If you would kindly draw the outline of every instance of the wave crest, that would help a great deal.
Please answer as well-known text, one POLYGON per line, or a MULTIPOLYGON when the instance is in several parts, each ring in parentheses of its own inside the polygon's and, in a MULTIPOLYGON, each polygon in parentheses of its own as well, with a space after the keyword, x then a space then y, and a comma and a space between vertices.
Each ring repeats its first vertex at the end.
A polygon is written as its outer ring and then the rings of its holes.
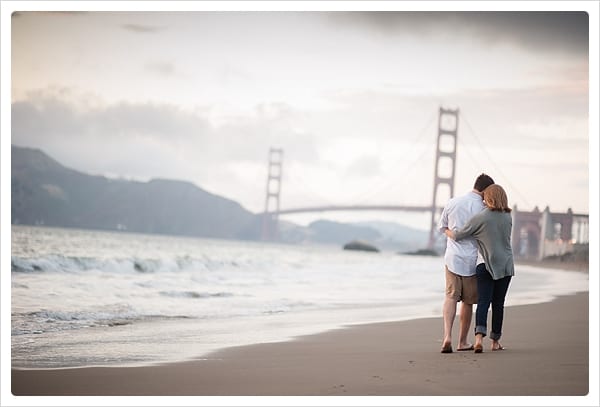
POLYGON ((58 255, 48 255, 40 257, 27 257, 11 256, 11 271, 15 273, 60 272, 69 272, 74 273, 92 271, 119 273, 151 273, 176 272, 184 270, 203 271, 217 271, 231 269, 239 269, 250 266, 252 264, 241 264, 237 261, 213 259, 207 257, 199 258, 193 258, 189 256, 180 256, 169 258, 139 258, 135 257, 127 258, 108 258, 78 257, 58 255))

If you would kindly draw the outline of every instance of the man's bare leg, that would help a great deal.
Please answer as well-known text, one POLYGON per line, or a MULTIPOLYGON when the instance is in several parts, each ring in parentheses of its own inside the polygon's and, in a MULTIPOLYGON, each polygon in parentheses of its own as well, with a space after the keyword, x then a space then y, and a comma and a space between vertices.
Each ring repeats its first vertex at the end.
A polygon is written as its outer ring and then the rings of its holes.
POLYGON ((471 347, 471 345, 467 340, 470 330, 473 312, 473 305, 462 302, 460 307, 459 322, 460 320, 459 333, 458 349, 467 349, 471 347))
POLYGON ((442 345, 442 350, 446 349, 451 348, 452 342, 452 331, 454 320, 456 315, 457 301, 450 297, 446 296, 443 306, 444 333, 444 337, 442 345))

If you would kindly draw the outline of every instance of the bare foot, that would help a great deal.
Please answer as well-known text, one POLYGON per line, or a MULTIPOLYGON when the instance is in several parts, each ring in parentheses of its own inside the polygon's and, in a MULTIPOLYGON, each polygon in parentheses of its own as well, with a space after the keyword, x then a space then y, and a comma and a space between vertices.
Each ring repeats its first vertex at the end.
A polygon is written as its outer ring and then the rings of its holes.
POLYGON ((460 344, 458 345, 457 350, 458 351, 469 351, 474 349, 474 345, 469 343, 468 343, 464 342, 466 343, 460 344))
POLYGON ((492 340, 491 349, 493 351, 497 351, 506 349, 499 343, 499 341, 492 340))
POLYGON ((476 334, 475 337, 474 351, 475 353, 479 353, 483 352, 483 347, 482 343, 483 339, 483 335, 481 334, 476 334))

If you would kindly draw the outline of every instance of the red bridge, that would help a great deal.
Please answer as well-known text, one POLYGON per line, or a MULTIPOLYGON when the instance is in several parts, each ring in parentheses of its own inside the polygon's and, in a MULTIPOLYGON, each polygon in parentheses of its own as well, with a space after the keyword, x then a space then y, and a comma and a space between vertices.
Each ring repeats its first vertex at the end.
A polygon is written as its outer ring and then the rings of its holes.
MULTIPOLYGON (((434 250, 438 246, 445 244, 445 236, 437 232, 437 225, 443 206, 439 204, 438 190, 445 185, 449 193, 446 200, 454 196, 454 187, 459 110, 444 109, 440 107, 439 111, 437 140, 432 203, 426 206, 378 205, 337 205, 281 209, 279 205, 281 192, 283 149, 271 148, 269 152, 269 160, 265 209, 263 214, 262 233, 263 240, 278 241, 279 215, 315 212, 346 211, 380 211, 431 212, 431 219, 428 249, 434 250), (444 168, 451 168, 450 174, 441 174, 442 163, 444 168)), ((589 243, 589 214, 575 214, 569 209, 567 213, 553 213, 547 208, 541 213, 537 207, 531 212, 518 211, 515 205, 513 212, 513 234, 512 239, 513 251, 516 257, 538 259, 551 255, 560 255, 572 250, 574 243, 589 243)))

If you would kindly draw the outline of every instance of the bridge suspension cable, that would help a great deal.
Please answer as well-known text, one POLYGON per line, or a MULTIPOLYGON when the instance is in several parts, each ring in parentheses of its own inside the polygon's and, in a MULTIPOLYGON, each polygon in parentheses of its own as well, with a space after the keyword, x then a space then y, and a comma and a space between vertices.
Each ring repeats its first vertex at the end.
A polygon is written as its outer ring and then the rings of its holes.
MULTIPOLYGON (((425 155, 434 153, 430 150, 430 145, 425 143, 421 145, 421 151, 416 150, 416 148, 423 139, 426 133, 434 122, 437 116, 434 113, 423 128, 418 132, 414 138, 409 141, 411 149, 405 152, 404 156, 411 157, 412 155, 412 160, 408 162, 400 160, 400 159, 396 161, 396 165, 389 170, 391 172, 397 174, 402 174, 401 182, 408 179, 408 175, 415 169, 415 165, 421 161, 425 155), (413 155, 413 152, 417 152, 417 155, 413 155)), ((398 179, 388 179, 380 183, 356 196, 352 201, 358 204, 368 201, 371 197, 376 196, 387 190, 399 188, 398 179)))
MULTIPOLYGON (((410 173, 415 170, 415 165, 421 161, 428 154, 433 154, 430 148, 432 140, 425 143, 419 143, 428 137, 428 131, 436 119, 436 115, 434 112, 428 119, 424 127, 406 142, 410 149, 404 151, 402 156, 395 160, 395 164, 385 172, 403 175, 400 181, 406 181, 410 173), (402 157, 407 157, 407 160, 403 160, 402 157)), ((310 186, 311 184, 301 173, 290 169, 285 172, 286 183, 301 187, 308 193, 305 197, 308 207, 309 201, 316 202, 316 206, 335 206, 340 204, 327 198, 310 186)), ((375 184, 370 183, 368 189, 359 192, 352 196, 346 198, 345 201, 351 202, 355 205, 359 205, 369 201, 371 198, 379 195, 384 191, 392 189, 402 189, 398 179, 380 178, 375 184)))
MULTIPOLYGON (((496 163, 492 156, 487 150, 484 146, 479 137, 477 136, 469 122, 464 115, 464 114, 461 110, 460 114, 461 120, 464 121, 471 134, 475 140, 481 150, 487 157, 488 162, 491 163, 494 168, 494 171, 499 174, 503 179, 503 183, 510 187, 523 201, 527 206, 531 206, 524 195, 510 182, 510 178, 506 176, 499 166, 496 163)), ((466 151, 470 158, 481 167, 484 168, 485 166, 480 163, 477 157, 473 157, 467 148, 463 148, 461 151, 466 151)), ((459 140, 462 146, 465 147, 465 144, 459 140)))

